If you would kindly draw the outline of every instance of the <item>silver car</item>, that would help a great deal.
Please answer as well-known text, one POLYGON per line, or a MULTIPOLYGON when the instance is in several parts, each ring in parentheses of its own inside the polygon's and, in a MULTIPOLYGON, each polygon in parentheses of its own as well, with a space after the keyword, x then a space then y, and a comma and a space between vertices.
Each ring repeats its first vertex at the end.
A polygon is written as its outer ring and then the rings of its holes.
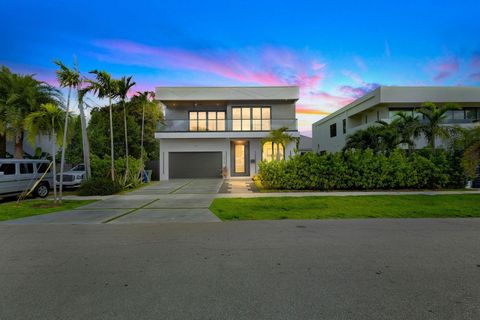
MULTIPOLYGON (((79 164, 70 170, 63 173, 63 186, 68 188, 72 188, 79 187, 81 183, 85 180, 86 173, 85 171, 85 167, 83 164, 79 164)), ((57 185, 60 181, 60 174, 57 174, 56 179, 57 181, 57 185)))
POLYGON ((50 188, 53 187, 53 176, 50 169, 48 170, 50 164, 49 160, 15 159, 0 159, 0 197, 19 195, 26 190, 33 188, 38 179, 40 179, 45 172, 48 171, 40 182, 38 183, 33 191, 33 195, 43 198, 48 196, 50 188))

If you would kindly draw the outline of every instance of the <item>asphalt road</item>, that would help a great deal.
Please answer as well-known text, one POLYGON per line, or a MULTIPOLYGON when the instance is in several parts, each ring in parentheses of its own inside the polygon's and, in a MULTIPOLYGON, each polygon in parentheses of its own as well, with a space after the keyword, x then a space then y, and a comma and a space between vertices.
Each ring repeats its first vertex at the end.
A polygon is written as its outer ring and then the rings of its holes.
POLYGON ((182 224, 91 225, 0 225, 0 319, 282 319, 480 319, 480 219, 408 219, 404 220, 350 220, 247 222, 182 224))

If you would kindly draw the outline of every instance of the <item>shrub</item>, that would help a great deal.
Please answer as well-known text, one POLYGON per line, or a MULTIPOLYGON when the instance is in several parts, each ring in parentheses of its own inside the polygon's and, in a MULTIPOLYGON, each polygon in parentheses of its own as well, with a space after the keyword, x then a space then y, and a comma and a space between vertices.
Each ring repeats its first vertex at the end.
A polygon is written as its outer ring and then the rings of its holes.
MULTIPOLYGON (((116 178, 119 184, 125 187, 133 187, 137 186, 140 182, 139 175, 140 171, 143 167, 143 163, 138 159, 129 156, 129 171, 126 176, 126 158, 119 158, 115 160, 116 178)), ((91 161, 92 178, 96 178, 111 177, 111 162, 109 157, 101 159, 97 156, 93 155, 92 154, 91 161)))
POLYGON ((368 149, 364 151, 350 151, 319 155, 308 153, 304 155, 296 155, 287 160, 266 162, 261 162, 259 166, 259 173, 258 177, 267 188, 277 189, 314 190, 361 190, 384 189, 417 189, 460 188, 465 185, 465 175, 461 166, 459 156, 438 150, 434 153, 414 153, 407 155, 404 150, 397 149, 389 154, 375 153, 368 149))
POLYGON ((112 181, 110 177, 92 177, 92 178, 82 183, 77 193, 82 196, 103 195, 110 195, 115 194, 119 192, 123 189, 121 185, 117 182, 112 181))

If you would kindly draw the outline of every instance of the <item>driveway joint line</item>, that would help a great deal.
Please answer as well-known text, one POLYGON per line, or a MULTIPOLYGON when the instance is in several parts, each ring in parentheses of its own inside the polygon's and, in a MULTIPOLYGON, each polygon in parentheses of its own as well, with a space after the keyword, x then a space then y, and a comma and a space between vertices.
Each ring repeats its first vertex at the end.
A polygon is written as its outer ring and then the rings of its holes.
POLYGON ((138 210, 142 209, 160 199, 157 198, 145 204, 144 205, 137 208, 135 208, 120 215, 113 217, 102 222, 102 223, 106 223, 105 224, 120 218, 130 214, 138 210))
POLYGON ((173 194, 177 191, 181 189, 189 184, 190 184, 194 181, 192 180, 189 181, 177 188, 167 193, 168 194, 173 194))

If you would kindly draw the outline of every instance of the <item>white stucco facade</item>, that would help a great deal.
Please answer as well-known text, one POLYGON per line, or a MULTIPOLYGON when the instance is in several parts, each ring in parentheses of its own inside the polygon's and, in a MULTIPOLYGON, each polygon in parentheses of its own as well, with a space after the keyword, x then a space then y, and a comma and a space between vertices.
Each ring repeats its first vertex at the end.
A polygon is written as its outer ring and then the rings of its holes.
MULTIPOLYGON (((263 157, 262 140, 268 136, 271 130, 286 127, 286 133, 295 138, 299 137, 295 112, 295 104, 299 95, 298 87, 158 87, 156 91, 156 99, 164 110, 165 122, 155 134, 160 144, 159 167, 159 174, 160 180, 168 180, 184 173, 188 177, 189 171, 195 177, 202 176, 201 171, 205 168, 205 175, 217 175, 221 177, 223 173, 228 177, 252 177, 258 173, 258 166, 263 157), (196 116, 208 114, 208 120, 204 120, 207 125, 210 120, 210 113, 215 115, 221 113, 225 119, 215 120, 218 126, 220 120, 222 125, 220 130, 215 130, 192 128, 192 112, 196 116), (254 119, 255 110, 261 110, 263 107, 270 118, 254 119), (243 112, 241 118, 235 118, 232 108, 248 110, 248 120, 243 112), (207 163, 203 164, 197 162, 204 161, 206 156, 214 162, 213 167, 207 163), (242 154, 237 155, 236 145, 241 145, 242 154), (235 122, 248 123, 237 128, 235 122), (237 166, 240 160, 244 165, 237 166), (242 172, 235 172, 240 168, 242 172)), ((286 146, 283 155, 286 159, 294 153, 295 142, 286 146)))

